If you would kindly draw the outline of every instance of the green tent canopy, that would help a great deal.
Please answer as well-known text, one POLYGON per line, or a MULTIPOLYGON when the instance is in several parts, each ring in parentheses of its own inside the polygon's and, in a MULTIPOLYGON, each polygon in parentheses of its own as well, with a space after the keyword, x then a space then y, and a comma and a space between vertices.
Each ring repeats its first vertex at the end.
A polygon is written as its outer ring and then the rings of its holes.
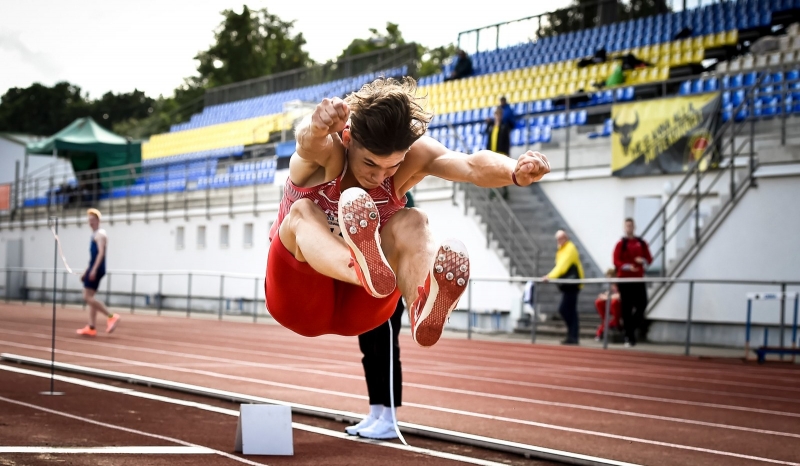
POLYGON ((129 181, 127 176, 129 168, 112 169, 118 167, 141 163, 141 143, 130 141, 123 137, 109 131, 99 125, 90 117, 78 119, 51 137, 27 144, 26 152, 30 154, 49 155, 53 154, 70 159, 76 175, 89 170, 99 170, 99 178, 105 188, 128 185, 129 181))

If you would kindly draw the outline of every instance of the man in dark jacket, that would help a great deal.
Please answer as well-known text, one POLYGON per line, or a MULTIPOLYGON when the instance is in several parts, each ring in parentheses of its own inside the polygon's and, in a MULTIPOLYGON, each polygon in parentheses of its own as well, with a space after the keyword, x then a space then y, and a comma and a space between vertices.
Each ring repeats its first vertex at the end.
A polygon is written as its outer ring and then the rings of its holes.
MULTIPOLYGON (((386 440, 398 438, 394 428, 391 394, 389 384, 390 360, 390 344, 392 355, 394 409, 399 408, 402 404, 402 374, 399 343, 398 339, 401 328, 401 319, 405 308, 403 299, 399 298, 395 312, 390 318, 391 328, 388 322, 358 336, 359 346, 363 356, 362 360, 369 398, 370 412, 361 422, 345 429, 346 433, 372 439, 386 440)), ((414 208, 415 204, 412 194, 408 191, 407 196, 406 208, 414 208)))
MULTIPOLYGON (((635 224, 632 218, 627 218, 624 223, 624 229, 625 235, 617 244, 614 251, 614 264, 619 278, 644 278, 646 267, 652 263, 652 257, 647 244, 643 239, 635 236, 635 224)), ((619 283, 619 290, 622 314, 625 331, 625 346, 634 346, 636 342, 636 331, 641 327, 648 302, 646 285, 643 281, 639 283, 619 283)))
POLYGON ((445 81, 459 79, 470 76, 474 73, 472 62, 470 58, 466 52, 462 50, 458 50, 457 54, 457 58, 454 69, 449 77, 445 78, 445 81))

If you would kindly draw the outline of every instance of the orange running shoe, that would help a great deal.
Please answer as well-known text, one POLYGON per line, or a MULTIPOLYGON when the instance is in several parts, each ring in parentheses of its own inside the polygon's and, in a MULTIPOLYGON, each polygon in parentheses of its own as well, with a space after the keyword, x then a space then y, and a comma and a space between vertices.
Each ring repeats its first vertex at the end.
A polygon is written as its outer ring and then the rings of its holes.
POLYGON ((108 318, 106 332, 110 334, 114 331, 119 322, 120 318, 119 314, 115 314, 108 318))
POLYGON ((350 266, 355 268, 358 279, 370 295, 377 298, 382 298, 391 294, 396 289, 396 276, 385 257, 380 245, 380 236, 379 232, 380 216, 374 201, 369 194, 359 188, 351 188, 344 191, 341 196, 338 205, 339 219, 342 235, 350 250, 351 256, 350 266))
POLYGON ((450 239, 443 242, 439 248, 432 268, 427 277, 424 285, 418 288, 419 294, 409 310, 413 338, 420 346, 429 347, 435 344, 441 336, 445 324, 450 314, 454 310, 468 283, 470 270, 468 253, 465 246, 458 240, 450 239))
POLYGON ((93 337, 97 335, 97 331, 95 329, 91 329, 87 324, 85 327, 77 330, 76 333, 83 336, 88 336, 93 337))

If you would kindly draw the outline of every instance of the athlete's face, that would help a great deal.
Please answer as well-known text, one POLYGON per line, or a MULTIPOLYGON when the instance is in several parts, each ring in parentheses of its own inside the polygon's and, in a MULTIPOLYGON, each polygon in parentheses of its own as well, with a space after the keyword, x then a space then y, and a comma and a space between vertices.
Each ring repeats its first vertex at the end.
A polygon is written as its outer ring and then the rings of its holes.
POLYGON ((376 188, 385 180, 395 174, 405 157, 407 151, 398 151, 386 156, 379 156, 372 153, 353 140, 345 133, 343 141, 348 149, 348 168, 356 179, 360 186, 368 190, 376 188))
POLYGON ((99 219, 94 215, 89 215, 88 217, 88 221, 90 226, 93 231, 97 230, 99 226, 99 219))

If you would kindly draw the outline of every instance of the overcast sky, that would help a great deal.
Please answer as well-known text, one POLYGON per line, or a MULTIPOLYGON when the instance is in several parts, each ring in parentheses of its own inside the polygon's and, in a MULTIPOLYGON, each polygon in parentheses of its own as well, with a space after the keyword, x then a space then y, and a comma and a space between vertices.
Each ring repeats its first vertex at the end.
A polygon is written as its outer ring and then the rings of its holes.
POLYGON ((460 31, 532 15, 566 5, 570 1, 529 2, 506 0, 448 2, 435 0, 398 2, 352 0, 348 1, 284 0, 278 1, 166 0, 0 0, 0 95, 10 87, 26 87, 35 82, 50 85, 65 80, 80 86, 94 98, 108 91, 127 92, 137 88, 152 96, 167 95, 187 77, 194 74, 197 64, 192 57, 212 43, 214 30, 221 21, 220 12, 225 9, 240 11, 245 3, 253 9, 265 7, 285 20, 296 20, 296 31, 303 32, 308 43, 306 47, 313 59, 322 61, 333 58, 356 37, 367 37, 369 28, 383 29, 387 21, 398 22, 406 40, 434 46, 455 42, 460 31))

